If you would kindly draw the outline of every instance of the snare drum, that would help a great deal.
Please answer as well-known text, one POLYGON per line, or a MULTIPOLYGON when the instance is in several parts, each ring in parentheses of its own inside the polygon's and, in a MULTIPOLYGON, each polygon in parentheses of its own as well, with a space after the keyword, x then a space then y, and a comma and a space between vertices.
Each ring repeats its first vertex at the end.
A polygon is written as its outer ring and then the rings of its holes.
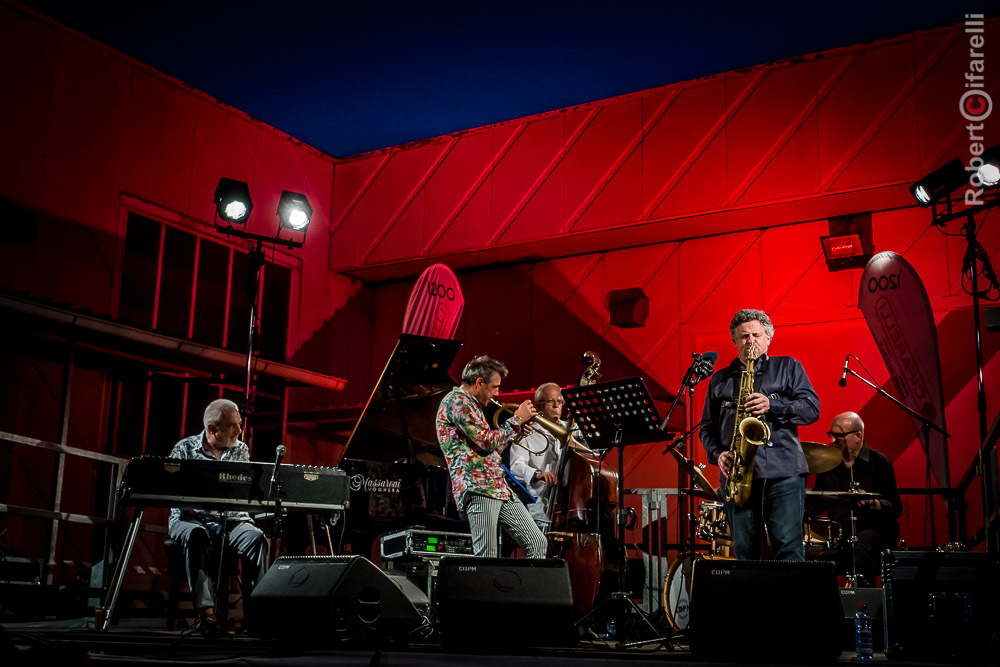
POLYGON ((698 521, 695 534, 700 539, 711 542, 731 543, 731 535, 722 502, 701 502, 698 512, 698 521))
POLYGON ((803 532, 803 539, 806 559, 821 559, 830 557, 840 552, 841 532, 841 527, 838 522, 827 518, 809 518, 804 521, 803 532))

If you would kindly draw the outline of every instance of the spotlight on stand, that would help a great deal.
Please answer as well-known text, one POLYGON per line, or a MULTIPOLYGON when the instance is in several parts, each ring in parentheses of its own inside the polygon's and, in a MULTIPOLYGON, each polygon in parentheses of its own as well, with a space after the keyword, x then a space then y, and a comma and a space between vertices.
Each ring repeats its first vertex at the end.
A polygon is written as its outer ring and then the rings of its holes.
POLYGON ((910 191, 920 206, 926 207, 947 196, 956 189, 964 184, 968 184, 968 175, 963 165, 959 159, 956 158, 910 186, 910 191))
POLYGON ((304 194, 287 191, 283 191, 279 200, 277 211, 281 226, 298 231, 305 231, 311 221, 312 208, 304 194))
POLYGON ((981 156, 982 164, 978 167, 977 172, 978 181, 984 189, 995 188, 1000 182, 1000 144, 987 149, 981 156))
POLYGON ((245 182, 223 177, 219 181, 215 194, 214 199, 218 216, 231 224, 244 225, 252 209, 252 203, 248 186, 245 182))
MULTIPOLYGON (((1000 300, 1000 282, 990 263, 990 257, 977 238, 977 233, 990 209, 1000 206, 1000 193, 995 189, 1000 183, 1000 146, 992 146, 970 160, 967 169, 959 159, 953 160, 911 186, 910 191, 921 206, 929 207, 931 212, 931 224, 941 230, 950 222, 964 219, 961 236, 965 237, 966 249, 962 264, 961 289, 972 297, 972 326, 978 384, 977 401, 980 441, 986 441, 989 433, 985 385, 982 380, 984 376, 984 360, 980 319, 980 299, 1000 300)), ((994 485, 998 474, 996 456, 981 456, 977 473, 982 483, 984 525, 981 532, 987 536, 987 549, 992 552, 1000 550, 1000 532, 992 529, 991 524, 997 515, 997 502, 988 491, 991 480, 994 485)), ((951 503, 954 498, 949 497, 949 513, 952 517, 958 509, 951 503)))
POLYGON ((250 305, 247 345, 246 372, 242 410, 244 430, 249 445, 252 434, 250 424, 254 416, 255 376, 254 359, 259 353, 260 322, 259 318, 262 272, 266 259, 265 246, 283 246, 289 248, 301 248, 304 241, 281 237, 282 227, 304 232, 310 221, 313 210, 304 195, 287 191, 283 192, 280 198, 277 213, 281 221, 274 236, 250 232, 245 225, 253 208, 247 183, 223 177, 219 181, 214 198, 217 214, 225 224, 216 219, 216 231, 230 237, 245 239, 253 245, 248 248, 247 263, 248 273, 246 283, 247 301, 250 305))

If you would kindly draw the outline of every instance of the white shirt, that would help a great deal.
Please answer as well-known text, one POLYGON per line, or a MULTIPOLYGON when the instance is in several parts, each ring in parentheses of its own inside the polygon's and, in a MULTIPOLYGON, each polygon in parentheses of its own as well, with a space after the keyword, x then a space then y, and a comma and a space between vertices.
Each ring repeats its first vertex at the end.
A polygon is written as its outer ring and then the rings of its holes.
MULTIPOLYGON (((547 511, 547 496, 550 491, 550 486, 540 479, 531 481, 537 471, 558 473, 558 461, 563 448, 561 442, 542 426, 533 423, 533 431, 522 440, 522 444, 533 451, 546 450, 540 454, 531 454, 522 446, 512 445, 510 449, 510 469, 513 476, 527 487, 532 494, 539 500, 526 506, 530 514, 535 521, 548 522, 547 511)), ((561 425, 566 426, 567 422, 559 420, 561 425)))

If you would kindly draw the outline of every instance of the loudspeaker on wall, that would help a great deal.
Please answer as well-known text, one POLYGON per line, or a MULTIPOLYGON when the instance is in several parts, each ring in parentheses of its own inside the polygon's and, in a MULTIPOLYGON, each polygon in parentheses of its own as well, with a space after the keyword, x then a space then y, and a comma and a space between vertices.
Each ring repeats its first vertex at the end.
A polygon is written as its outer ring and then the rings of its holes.
POLYGON ((626 289, 614 290, 608 293, 609 322, 617 328, 635 328, 644 326, 649 314, 649 298, 640 286, 626 289))
POLYGON ((276 559, 253 591, 248 606, 251 633, 258 636, 316 643, 354 639, 399 637, 419 626, 422 617, 398 585, 370 561, 360 556, 315 556, 311 557, 283 557, 276 559))

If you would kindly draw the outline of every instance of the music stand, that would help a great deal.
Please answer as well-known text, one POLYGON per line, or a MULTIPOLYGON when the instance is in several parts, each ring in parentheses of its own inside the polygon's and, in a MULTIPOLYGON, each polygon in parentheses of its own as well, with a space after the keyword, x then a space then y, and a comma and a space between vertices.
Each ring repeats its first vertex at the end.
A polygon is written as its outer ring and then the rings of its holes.
POLYGON ((625 587, 625 574, 626 556, 625 537, 627 512, 624 507, 624 493, 623 454, 625 446, 662 441, 665 434, 659 429, 660 417, 641 377, 635 377, 586 386, 567 388, 562 391, 570 415, 582 433, 585 444, 592 449, 617 449, 618 471, 618 586, 609 599, 592 609, 577 622, 578 626, 607 605, 613 606, 612 617, 617 627, 616 648, 624 648, 652 643, 661 643, 666 640, 631 598, 625 587), (656 638, 631 642, 621 641, 624 634, 632 627, 631 616, 637 614, 656 638))

